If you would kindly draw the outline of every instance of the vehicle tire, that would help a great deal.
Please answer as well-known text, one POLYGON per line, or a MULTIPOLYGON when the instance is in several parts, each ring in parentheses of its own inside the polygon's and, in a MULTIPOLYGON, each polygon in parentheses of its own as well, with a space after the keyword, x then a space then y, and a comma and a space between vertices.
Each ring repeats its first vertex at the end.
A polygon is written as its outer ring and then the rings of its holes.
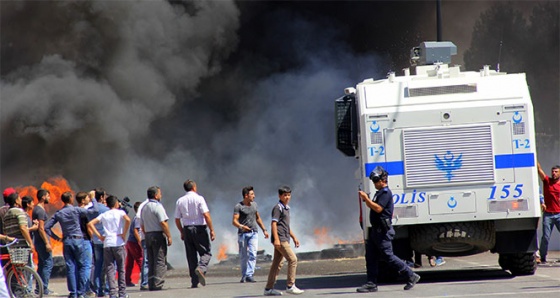
POLYGON ((38 298, 43 297, 43 283, 38 273, 31 268, 27 266, 15 266, 15 270, 10 270, 7 276, 7 285, 11 297, 21 298, 19 297, 34 297, 38 298))
POLYGON ((461 222, 443 223, 412 226, 409 231, 411 245, 414 250, 426 255, 443 256, 464 256, 471 255, 487 251, 494 247, 496 243, 494 221, 476 221, 474 222, 461 222))
POLYGON ((511 261, 510 262, 511 254, 499 254, 498 262, 500 267, 504 270, 509 270, 511 261))
POLYGON ((536 271, 537 265, 535 257, 533 253, 514 253, 510 254, 500 254, 498 260, 500 267, 504 270, 509 270, 512 274, 516 276, 527 275, 533 275, 536 271))

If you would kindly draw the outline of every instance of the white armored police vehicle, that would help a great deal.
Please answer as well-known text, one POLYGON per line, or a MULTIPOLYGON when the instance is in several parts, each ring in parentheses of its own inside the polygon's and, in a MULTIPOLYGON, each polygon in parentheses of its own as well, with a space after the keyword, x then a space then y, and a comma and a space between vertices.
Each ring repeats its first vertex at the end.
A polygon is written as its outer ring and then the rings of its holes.
MULTIPOLYGON (((412 251, 433 256, 465 256, 490 251, 498 253, 500 266, 515 275, 533 275, 537 267, 533 253, 537 250, 536 232, 540 214, 533 109, 525 74, 508 74, 490 70, 488 66, 477 72, 462 72, 458 66, 449 66, 451 56, 458 51, 452 42, 425 42, 411 51, 411 58, 415 65, 415 75, 407 68, 401 77, 391 73, 386 80, 366 79, 355 87, 345 88, 345 95, 335 101, 336 130, 337 148, 346 155, 354 157, 359 161, 360 185, 371 197, 376 190, 367 177, 378 164, 389 172, 388 184, 393 193, 394 211, 392 222, 396 232, 394 244, 396 254, 405 259, 410 259, 412 251)), ((363 204, 361 218, 367 219, 369 210, 363 204)), ((363 226, 366 239, 370 221, 364 219, 363 226)))

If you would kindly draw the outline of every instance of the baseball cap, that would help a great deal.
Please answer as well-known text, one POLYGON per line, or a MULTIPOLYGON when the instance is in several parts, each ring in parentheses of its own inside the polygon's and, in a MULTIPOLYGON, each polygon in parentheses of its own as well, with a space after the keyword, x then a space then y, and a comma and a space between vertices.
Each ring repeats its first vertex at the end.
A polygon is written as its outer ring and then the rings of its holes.
POLYGON ((12 194, 16 192, 17 191, 13 188, 11 187, 7 187, 9 188, 4 189, 3 193, 3 197, 7 197, 12 194))

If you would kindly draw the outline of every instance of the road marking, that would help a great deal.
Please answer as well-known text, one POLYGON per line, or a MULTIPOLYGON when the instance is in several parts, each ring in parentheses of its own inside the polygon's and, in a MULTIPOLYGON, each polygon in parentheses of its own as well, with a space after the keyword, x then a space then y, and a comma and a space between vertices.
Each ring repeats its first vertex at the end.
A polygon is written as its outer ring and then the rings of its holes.
POLYGON ((540 277, 547 278, 554 280, 560 280, 559 276, 553 276, 542 274, 535 274, 535 275, 540 277))
POLYGON ((487 267, 495 267, 497 266, 485 264, 480 262, 472 261, 461 259, 454 260, 460 263, 476 266, 487 267))

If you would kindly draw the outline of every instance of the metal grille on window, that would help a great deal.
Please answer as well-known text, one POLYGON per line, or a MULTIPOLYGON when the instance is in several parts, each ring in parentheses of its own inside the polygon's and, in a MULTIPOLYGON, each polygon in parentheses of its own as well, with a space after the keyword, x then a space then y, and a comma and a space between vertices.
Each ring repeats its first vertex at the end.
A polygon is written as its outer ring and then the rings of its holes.
POLYGON ((383 132, 371 132, 371 144, 381 144, 383 142, 382 133, 383 132))
POLYGON ((438 185, 459 185, 464 184, 494 182, 494 161, 492 149, 492 131, 490 125, 478 125, 476 126, 462 126, 438 128, 412 129, 403 130, 404 155, 406 182, 407 187, 438 185))
POLYGON ((465 84, 463 85, 442 86, 432 87, 414 88, 410 88, 409 91, 410 97, 426 96, 435 95, 453 94, 468 93, 473 93, 477 92, 477 85, 473 84, 465 84))
POLYGON ((525 122, 520 122, 518 123, 514 123, 512 124, 513 128, 513 134, 516 135, 521 135, 525 134, 525 122))

